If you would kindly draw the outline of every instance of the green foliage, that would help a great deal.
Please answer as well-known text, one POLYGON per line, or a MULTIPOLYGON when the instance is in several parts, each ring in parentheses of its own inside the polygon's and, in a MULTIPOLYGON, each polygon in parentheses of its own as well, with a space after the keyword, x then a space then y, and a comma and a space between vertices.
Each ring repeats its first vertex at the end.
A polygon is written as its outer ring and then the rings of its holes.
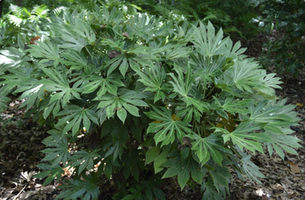
POLYGON ((8 92, 5 92, 4 88, 1 88, 0 91, 0 112, 3 112, 5 110, 6 106, 10 99, 11 98, 6 97, 7 93, 8 92))
MULTIPOLYGON (((9 8, 9 12, 2 16, 0 20, 0 47, 14 47, 19 46, 20 50, 24 50, 25 46, 23 45, 30 40, 30 38, 37 36, 38 32, 36 25, 41 30, 43 30, 43 25, 40 20, 43 18, 46 18, 49 10, 45 5, 35 6, 29 10, 24 7, 22 8, 12 4, 6 8, 9 8)), ((16 56, 22 54, 16 53, 16 56)), ((43 34, 41 31, 39 34, 43 34)), ((3 59, 5 58, 0 58, 3 59)), ((0 73, 1 75, 1 70, 0 73)))
POLYGON ((236 36, 240 38, 248 38, 255 35, 258 31, 257 23, 252 19, 257 17, 258 13, 253 2, 248 0, 245 1, 241 0, 236 1, 230 0, 225 1, 217 0, 200 0, 202 1, 194 0, 165 0, 159 1, 149 0, 151 1, 143 0, 135 0, 129 1, 125 1, 137 5, 139 10, 142 12, 147 12, 159 16, 163 19, 168 20, 174 20, 181 23, 186 19, 192 21, 196 21, 201 20, 206 23, 210 21, 218 28, 222 27, 224 31, 227 35, 236 36))
POLYGON ((6 13, 12 10, 9 9, 10 5, 16 5, 16 3, 21 2, 21 5, 17 5, 24 8, 21 9, 31 9, 37 5, 44 5, 48 7, 49 8, 54 9, 63 6, 67 7, 72 6, 75 4, 81 4, 85 5, 89 2, 92 3, 92 1, 84 0, 60 0, 56 1, 40 0, 33 0, 29 1, 21 0, 23 1, 9 0, 5 0, 4 2, 4 6, 3 13, 6 13))
POLYGON ((137 5, 140 12, 147 12, 158 16, 163 19, 176 21, 181 24, 186 19, 193 21, 201 20, 206 23, 210 21, 218 28, 223 28, 224 33, 231 36, 235 41, 241 38, 248 39, 254 38, 260 35, 268 36, 263 45, 263 50, 259 59, 263 67, 267 68, 271 66, 275 66, 278 73, 288 72, 297 78, 300 69, 304 67, 305 60, 304 56, 305 14, 305 2, 302 0, 255 0, 237 1, 203 0, 199 1, 195 0, 182 0, 178 1, 172 0, 152 1, 142 0, 125 1, 137 5))
POLYGON ((133 188, 129 189, 129 192, 132 193, 127 195, 121 200, 134 200, 132 199, 150 200, 157 199, 164 200, 166 199, 164 193, 157 187, 155 187, 159 184, 152 181, 142 181, 138 183, 133 188))
MULTIPOLYGON (((246 50, 240 48, 240 43, 233 44, 231 38, 224 38, 222 28, 217 32, 211 22, 206 24, 199 22, 192 24, 185 21, 181 24, 170 21, 163 21, 147 14, 130 15, 119 8, 96 5, 96 9, 68 12, 59 12, 55 11, 45 18, 39 18, 26 25, 36 29, 20 29, 17 44, 0 51, 0 91, 5 95, 11 93, 19 95, 27 116, 34 114, 34 120, 45 121, 51 128, 49 135, 43 142, 48 147, 42 151, 47 155, 39 166, 43 171, 36 178, 45 178, 44 186, 55 180, 61 180, 65 169, 73 168, 72 177, 61 186, 63 190, 57 199, 97 199, 100 193, 99 184, 113 183, 118 186, 117 193, 113 196, 119 199, 166 199, 162 189, 163 179, 176 179, 182 189, 188 185, 199 184, 204 199, 225 199, 228 192, 231 175, 228 166, 232 167, 238 174, 246 174, 251 179, 257 181, 263 176, 256 165, 252 163, 248 152, 262 152, 262 147, 267 145, 270 155, 277 152, 282 158, 285 151, 296 155, 294 148, 300 147, 298 139, 291 135, 290 126, 296 124, 298 120, 292 106, 286 105, 284 100, 278 101, 273 90, 282 82, 272 74, 267 74, 256 62, 241 54, 246 50), (28 38, 34 36, 42 36, 31 45, 28 38)), ((4 96, 0 105, 4 106, 8 99, 4 96)))
POLYGON ((297 77, 300 69, 304 68, 305 63, 304 52, 304 48, 305 42, 304 38, 305 32, 305 2, 301 0, 281 1, 272 0, 272 1, 261 0, 257 2, 261 12, 260 21, 264 24, 263 28, 265 33, 269 35, 269 40, 264 44, 263 53, 260 60, 264 67, 275 66, 277 71, 280 73, 287 72, 297 77))
POLYGON ((67 200, 72 199, 76 199, 80 197, 81 197, 82 200, 85 200, 98 199, 100 192, 96 185, 99 182, 98 177, 86 176, 84 176, 84 177, 86 181, 79 180, 75 180, 71 181, 66 185, 61 186, 61 189, 65 190, 57 196, 57 199, 62 199, 67 200))

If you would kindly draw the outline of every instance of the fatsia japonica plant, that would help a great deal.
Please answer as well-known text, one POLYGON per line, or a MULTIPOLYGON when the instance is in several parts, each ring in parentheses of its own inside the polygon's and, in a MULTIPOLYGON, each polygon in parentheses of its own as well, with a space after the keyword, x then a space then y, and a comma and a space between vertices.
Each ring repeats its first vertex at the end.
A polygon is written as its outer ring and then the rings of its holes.
POLYGON ((198 185, 203 199, 224 199, 228 191, 232 170, 239 175, 246 174, 250 179, 258 182, 263 175, 255 164, 251 162, 251 154, 258 152, 264 154, 263 147, 267 146, 270 156, 275 153, 284 158, 284 151, 297 155, 294 148, 300 147, 298 139, 290 134, 293 132, 289 127, 296 124, 298 119, 292 105, 285 105, 285 100, 280 100, 276 97, 274 88, 279 88, 280 80, 273 74, 268 74, 254 60, 243 55, 244 50, 238 41, 235 45, 230 38, 224 38, 222 30, 216 31, 211 23, 204 24, 200 22, 193 24, 186 22, 176 25, 174 21, 161 21, 145 14, 123 15, 121 11, 115 8, 109 10, 104 6, 91 11, 73 12, 64 12, 52 15, 42 22, 44 27, 35 29, 38 34, 25 49, 23 41, 30 42, 28 37, 20 35, 18 42, 19 46, 1 51, 1 94, 19 94, 27 115, 52 127, 47 138, 42 142, 47 146, 43 151, 46 155, 39 167, 43 170, 36 178, 46 178, 44 184, 49 184, 54 180, 63 181, 60 187, 62 191, 57 198, 70 199, 97 199, 104 187, 98 187, 106 183, 117 185, 118 189, 113 199, 166 199, 161 187, 167 179, 176 180, 182 189, 187 185, 198 185), (71 172, 69 180, 62 178, 68 168, 71 172))

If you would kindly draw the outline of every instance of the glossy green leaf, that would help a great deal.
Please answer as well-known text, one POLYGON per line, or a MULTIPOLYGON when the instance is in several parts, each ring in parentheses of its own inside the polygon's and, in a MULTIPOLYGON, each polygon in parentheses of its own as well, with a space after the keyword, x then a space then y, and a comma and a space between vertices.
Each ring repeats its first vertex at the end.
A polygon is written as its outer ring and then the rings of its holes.
POLYGON ((147 164, 155 160, 157 156, 158 156, 160 152, 160 148, 157 146, 155 146, 151 148, 147 151, 145 160, 145 164, 147 164))
POLYGON ((156 133, 154 137, 156 143, 162 142, 161 146, 166 145, 172 143, 175 139, 176 136, 181 142, 186 133, 191 133, 191 129, 187 127, 189 126, 186 122, 182 121, 181 122, 177 116, 174 120, 173 118, 173 114, 168 109, 164 108, 159 108, 153 107, 153 111, 152 111, 145 113, 149 118, 157 120, 151 123, 150 123, 148 128, 147 131, 149 133, 151 132, 156 133))
POLYGON ((126 119, 127 115, 127 113, 125 109, 123 108, 122 108, 117 111, 117 115, 122 122, 124 123, 126 119))
POLYGON ((178 182, 181 188, 181 190, 184 188, 190 177, 190 173, 188 169, 186 168, 184 168, 178 175, 178 182))

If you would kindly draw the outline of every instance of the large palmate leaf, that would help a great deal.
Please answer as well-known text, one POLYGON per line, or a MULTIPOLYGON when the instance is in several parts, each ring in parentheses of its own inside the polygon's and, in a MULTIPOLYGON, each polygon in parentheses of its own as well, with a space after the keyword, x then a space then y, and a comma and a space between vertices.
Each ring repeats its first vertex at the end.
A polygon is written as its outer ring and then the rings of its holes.
POLYGON ((291 154, 293 154, 297 155, 297 151, 292 148, 298 148, 302 146, 298 143, 301 142, 297 137, 288 134, 290 134, 294 132, 289 128, 282 128, 281 130, 282 134, 280 134, 272 132, 267 131, 268 137, 269 137, 273 140, 269 142, 267 142, 267 145, 270 157, 271 157, 273 153, 273 148, 277 154, 284 160, 285 155, 283 150, 291 154))
POLYGON ((237 61, 237 59, 241 60, 247 57, 247 55, 243 55, 243 53, 248 49, 244 48, 241 48, 241 44, 240 41, 236 42, 233 47, 233 42, 232 40, 228 40, 226 44, 227 47, 229 51, 226 52, 226 56, 225 57, 233 58, 232 59, 233 61, 237 61))
POLYGON ((258 104, 256 106, 252 100, 252 102, 249 107, 250 115, 250 120, 254 120, 257 124, 258 123, 264 124, 266 129, 269 130, 273 128, 274 129, 275 129, 279 126, 290 126, 295 124, 295 121, 299 120, 297 116, 296 118, 296 112, 292 111, 293 110, 295 106, 291 105, 285 105, 286 100, 277 101, 271 100, 273 101, 269 101, 265 100, 266 101, 262 101, 258 104))
POLYGON ((28 89, 31 89, 32 84, 37 83, 37 80, 36 80, 32 77, 35 76, 35 72, 33 72, 33 67, 22 67, 24 68, 16 69, 11 69, 9 74, 6 74, 1 76, 4 80, 0 82, 6 89, 6 90, 11 91, 17 86, 18 86, 17 90, 18 88, 22 88, 17 92, 22 92, 28 89))
POLYGON ((216 190, 216 187, 215 187, 212 179, 211 176, 210 176, 208 181, 202 183, 201 188, 201 189, 204 193, 202 199, 217 200, 223 200, 222 194, 226 195, 225 194, 225 191, 220 191, 222 192, 221 194, 219 190, 216 190))
MULTIPOLYGON (((87 40, 79 35, 73 31, 72 26, 70 26, 67 22, 62 19, 58 17, 52 19, 57 23, 52 23, 50 24, 51 30, 52 31, 57 35, 61 35, 60 36, 62 40, 62 44, 59 44, 59 47, 65 49, 72 49, 79 52, 88 44, 87 40)), ((74 17, 77 18, 77 16, 74 17)))
POLYGON ((90 25, 90 23, 88 23, 88 20, 82 19, 80 17, 76 17, 74 21, 74 24, 71 24, 71 28, 74 32, 75 33, 85 39, 88 40, 88 44, 93 43, 96 41, 96 36, 90 25))
POLYGON ((190 67, 187 67, 187 71, 185 75, 180 67, 176 67, 176 70, 174 70, 178 73, 178 77, 177 77, 172 73, 169 74, 172 78, 174 80, 169 82, 173 85, 174 91, 181 95, 181 97, 187 99, 188 97, 188 95, 194 83, 195 79, 195 78, 190 67))
POLYGON ((61 100, 62 104, 62 106, 65 106, 71 98, 81 99, 80 94, 81 89, 74 87, 71 88, 70 85, 69 81, 66 75, 64 75, 64 71, 62 74, 59 72, 55 70, 46 68, 42 68, 42 71, 50 78, 41 80, 41 82, 46 90, 55 94, 51 97, 50 102, 51 103, 58 100, 61 100))
POLYGON ((171 164, 171 166, 167 169, 162 178, 166 178, 173 177, 178 175, 178 182, 181 188, 183 189, 190 178, 191 176, 196 182, 201 183, 204 176, 206 172, 205 170, 201 170, 200 166, 192 157, 188 157, 184 158, 183 154, 187 155, 188 156, 189 151, 188 147, 181 152, 181 157, 178 153, 177 157, 171 158, 166 162, 171 164))
MULTIPOLYGON (((217 86, 221 88, 231 92, 237 89, 242 91, 246 91, 250 93, 258 92, 265 96, 269 98, 274 98, 275 92, 273 88, 281 88, 277 85, 280 84, 279 78, 274 78, 274 74, 270 74, 266 75, 266 71, 258 68, 261 68, 258 64, 248 59, 243 60, 233 64, 230 68, 223 73, 224 74, 215 80, 217 86)), ((235 94, 237 93, 232 93, 235 94)))
POLYGON ((264 178, 265 176, 259 171, 259 167, 254 164, 251 160, 251 155, 248 155, 244 152, 239 149, 238 150, 242 156, 241 162, 244 173, 246 173, 251 181, 253 180, 261 184, 261 181, 257 178, 264 178))
POLYGON ((27 100, 23 102, 21 106, 22 107, 26 105, 26 110, 28 110, 36 103, 37 105, 40 100, 44 97, 45 93, 44 94, 43 84, 36 84, 38 83, 28 86, 21 87, 14 91, 17 92, 25 90, 21 96, 20 99, 25 99, 27 100))
POLYGON ((117 95, 107 94, 94 98, 93 100, 99 101, 98 108, 105 108, 108 119, 109 118, 113 116, 116 113, 120 120, 124 123, 126 119, 127 115, 127 112, 134 116, 139 117, 139 108, 137 107, 148 107, 148 104, 142 99, 146 98, 146 95, 134 91, 123 89, 121 89, 118 93, 117 95))
POLYGON ((165 54, 165 59, 169 60, 173 60, 181 58, 185 58, 185 56, 189 55, 191 52, 190 48, 186 47, 184 46, 186 45, 176 44, 167 44, 160 49, 163 50, 164 48, 165 54))
POLYGON ((225 143, 231 139, 233 143, 234 144, 235 144, 241 149, 245 148, 253 152, 258 151, 262 153, 263 153, 262 142, 266 142, 271 140, 270 139, 266 133, 258 132, 259 133, 255 132, 258 131, 262 128, 259 125, 254 123, 250 121, 246 121, 248 122, 243 122, 238 125, 238 126, 233 132, 229 133, 227 130, 216 127, 216 131, 221 131, 225 133, 223 136, 224 142, 225 143))
POLYGON ((124 85, 120 79, 121 79, 121 75, 117 73, 112 73, 114 74, 111 74, 105 78, 101 77, 103 76, 92 75, 86 79, 85 80, 91 81, 89 82, 85 82, 82 86, 83 90, 83 94, 86 94, 91 93, 98 89, 97 94, 97 96, 102 96, 108 92, 109 93, 113 95, 117 95, 117 88, 124 85))
POLYGON ((34 71, 32 67, 22 67, 24 68, 16 69, 11 69, 9 74, 1 76, 6 80, 0 82, 0 84, 3 84, 2 90, 8 93, 14 90, 14 93, 21 93, 23 94, 19 96, 19 99, 23 99, 24 100, 21 105, 21 107, 22 107, 26 106, 26 110, 28 110, 34 106, 34 105, 38 105, 39 103, 44 97, 45 96, 44 87, 43 83, 42 83, 35 78, 35 75, 38 75, 34 71))
POLYGON ((131 37, 135 34, 139 37, 145 39, 147 42, 151 37, 150 31, 151 33, 154 29, 156 25, 157 20, 156 19, 154 16, 149 16, 146 14, 142 14, 140 13, 131 18, 130 19, 127 24, 128 24, 127 30, 130 32, 131 37))
POLYGON ((170 110, 164 107, 158 107, 152 106, 153 110, 153 111, 148 112, 144 113, 151 119, 155 120, 156 121, 150 123, 148 129, 147 128, 147 133, 156 133, 154 137, 155 142, 157 143, 162 142, 161 145, 162 146, 172 143, 173 143, 176 138, 177 137, 181 142, 185 135, 192 132, 190 128, 189 127, 190 125, 186 122, 180 120, 179 116, 174 115, 170 110))
POLYGON ((136 72, 140 72, 140 66, 143 65, 143 66, 148 65, 152 65, 152 60, 157 60, 157 58, 149 52, 147 47, 140 45, 132 43, 129 41, 127 41, 123 43, 116 42, 109 39, 104 39, 104 45, 108 45, 112 48, 118 49, 120 52, 120 54, 114 58, 107 62, 108 69, 107 74, 108 76, 112 73, 118 68, 123 77, 125 77, 126 73, 128 72, 130 68, 136 72))
POLYGON ((155 92, 154 93, 154 102, 155 102, 161 99, 162 99, 163 102, 165 99, 166 92, 170 91, 171 88, 166 84, 164 84, 164 80, 166 77, 165 69, 157 65, 151 65, 153 66, 145 67, 142 72, 139 71, 138 74, 141 78, 141 79, 137 80, 141 82, 146 86, 145 91, 155 92))
POLYGON ((198 53, 196 54, 191 54, 191 63, 197 71, 198 76, 202 77, 203 81, 208 82, 212 82, 214 77, 223 73, 223 67, 225 66, 226 62, 226 58, 227 57, 223 56, 206 57, 198 53))
POLYGON ((46 63, 50 61, 53 61, 54 68, 55 67, 59 64, 60 58, 59 47, 54 43, 50 41, 47 41, 43 42, 36 42, 39 44, 35 45, 31 45, 31 49, 26 50, 30 52, 32 56, 34 56, 38 58, 44 58, 39 62, 42 63, 46 63))
POLYGON ((255 86, 259 83, 258 81, 263 75, 260 73, 264 70, 260 70, 257 68, 260 68, 258 64, 254 62, 249 63, 249 61, 245 59, 245 60, 239 62, 235 64, 224 73, 223 76, 229 76, 231 79, 231 84, 238 88, 240 90, 247 91, 251 93, 252 89, 251 88, 255 86), (254 73, 250 73, 254 71, 256 72, 254 73))
POLYGON ((65 52, 64 52, 61 54, 64 59, 61 59, 60 61, 61 63, 66 65, 71 66, 70 69, 77 69, 82 70, 82 69, 87 67, 88 61, 86 57, 78 52, 74 50, 70 49, 69 49, 65 52))
POLYGON ((70 105, 63 108, 65 109, 61 111, 56 115, 59 117, 64 116, 55 126, 55 127, 59 127, 63 125, 65 125, 62 131, 63 135, 67 132, 72 129, 72 134, 73 136, 83 127, 88 130, 89 130, 92 120, 95 124, 99 124, 97 114, 92 110, 88 108, 88 109, 83 108, 75 105, 70 105), (82 127, 80 126, 83 125, 82 127))
POLYGON ((225 166, 221 166, 216 163, 212 161, 209 161, 206 165, 206 166, 209 170, 208 172, 214 183, 214 185, 217 191, 219 192, 224 188, 227 190, 229 190, 229 183, 232 176, 230 173, 229 169, 225 166))
POLYGON ((254 90, 258 90, 260 92, 264 95, 268 96, 273 97, 275 96, 275 92, 274 88, 282 88, 278 85, 282 83, 278 77, 273 77, 277 74, 273 73, 266 74, 268 73, 265 70, 261 72, 262 77, 261 78, 261 84, 256 85, 254 88, 254 90))
POLYGON ((185 107, 185 104, 183 104, 180 106, 181 105, 177 106, 178 113, 177 111, 177 113, 178 115, 183 117, 183 121, 188 122, 189 122, 194 119, 195 120, 199 122, 202 115, 198 109, 197 109, 193 106, 191 106, 185 107))
POLYGON ((37 167, 46 171, 43 171, 38 174, 34 175, 35 178, 43 178, 48 177, 44 180, 43 185, 44 186, 45 186, 51 183, 55 178, 59 179, 61 178, 64 171, 60 165, 58 165, 54 167, 51 166, 53 165, 47 164, 38 164, 37 167))
POLYGON ((85 200, 98 199, 100 192, 99 188, 98 188, 96 183, 99 181, 97 177, 93 175, 84 175, 84 180, 73 180, 68 183, 69 184, 61 185, 60 187, 65 190, 59 194, 56 198, 56 199, 60 199, 64 198, 64 200, 73 199, 77 199, 78 197, 82 197, 82 200, 85 200))
POLYGON ((190 105, 194 106, 197 110, 201 112, 201 113, 205 111, 206 113, 208 110, 207 103, 195 98, 190 96, 189 94, 194 84, 195 79, 193 75, 192 71, 190 67, 188 67, 186 73, 184 74, 181 68, 177 67, 175 68, 178 74, 178 78, 172 73, 168 74, 172 77, 173 81, 169 81, 172 85, 174 89, 175 92, 179 94, 186 104, 186 106, 190 106, 190 105))
POLYGON ((99 19, 100 24, 110 24, 114 26, 114 27, 123 21, 123 19, 122 12, 120 11, 115 7, 109 12, 107 7, 105 6, 107 5, 103 5, 103 8, 96 7, 96 9, 94 13, 93 13, 96 17, 98 21, 99 19))
POLYGON ((99 158, 98 150, 99 151, 101 150, 99 149, 94 149, 93 151, 89 152, 88 152, 84 150, 79 151, 75 152, 71 158, 71 163, 73 167, 78 167, 78 175, 80 175, 85 169, 90 170, 93 168, 94 162, 95 159, 99 158))
POLYGON ((193 41, 195 46, 198 50, 197 51, 204 56, 211 57, 216 55, 220 55, 226 53, 228 50, 225 45, 226 45, 229 38, 224 39, 226 40, 222 40, 223 38, 223 33, 222 29, 219 30, 215 36, 215 29, 211 23, 209 21, 207 26, 200 22, 200 27, 194 31, 193 38, 192 42, 193 41))
MULTIPOLYGON (((215 104, 220 107, 227 112, 230 113, 235 114, 233 113, 245 114, 249 112, 247 108, 249 105, 251 101, 250 99, 245 99, 241 100, 237 99, 233 99, 233 97, 225 97, 225 99, 215 98, 214 96, 215 104)), ((225 118, 228 119, 228 114, 224 112, 224 115, 220 115, 225 118)))
POLYGON ((80 37, 76 37, 74 36, 70 33, 63 35, 62 38, 64 41, 64 43, 58 46, 61 48, 66 49, 72 49, 79 52, 87 45, 87 41, 84 38, 80 37))
POLYGON ((23 50, 14 48, 13 47, 9 47, 9 48, 0 51, 0 75, 4 73, 7 70, 21 67, 30 66, 30 64, 26 61, 29 61, 31 59, 27 56, 25 56, 23 50))
POLYGON ((48 132, 51 136, 50 136, 43 140, 43 144, 44 144, 49 147, 56 147, 54 148, 48 148, 43 150, 42 152, 47 154, 47 155, 44 159, 43 157, 43 161, 50 161, 52 164, 52 168, 60 164, 61 163, 66 163, 66 161, 70 158, 70 154, 67 142, 67 137, 64 135, 60 135, 62 134, 58 131, 53 129, 54 130, 52 130, 48 132))
POLYGON ((203 165, 210 160, 210 156, 218 165, 222 166, 222 161, 224 158, 224 153, 229 154, 233 153, 221 144, 221 140, 216 134, 212 134, 205 138, 203 138, 199 135, 198 134, 194 134, 190 136, 188 136, 188 137, 193 140, 192 145, 192 150, 194 150, 200 161, 200 164, 203 165))

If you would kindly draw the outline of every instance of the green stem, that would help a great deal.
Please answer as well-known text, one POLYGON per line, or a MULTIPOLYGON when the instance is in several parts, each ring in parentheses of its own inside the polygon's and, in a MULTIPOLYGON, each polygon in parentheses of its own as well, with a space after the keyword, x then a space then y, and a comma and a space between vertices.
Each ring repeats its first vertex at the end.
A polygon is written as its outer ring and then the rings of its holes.
POLYGON ((89 51, 87 47, 85 47, 86 50, 90 56, 91 58, 92 56, 92 55, 89 51))
POLYGON ((206 96, 205 94, 205 97, 209 96, 211 93, 215 88, 214 86, 209 92, 206 96))

